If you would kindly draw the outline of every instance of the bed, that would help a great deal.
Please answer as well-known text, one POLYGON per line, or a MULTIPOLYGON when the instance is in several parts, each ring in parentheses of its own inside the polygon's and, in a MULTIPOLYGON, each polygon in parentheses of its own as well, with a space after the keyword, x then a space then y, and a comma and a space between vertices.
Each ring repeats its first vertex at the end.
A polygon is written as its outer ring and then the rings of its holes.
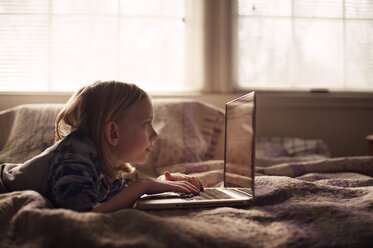
MULTIPOLYGON (((244 208, 209 208, 182 210, 164 210, 142 211, 135 209, 125 209, 109 214, 81 213, 65 209, 54 208, 45 198, 35 191, 28 190, 0 194, 0 247, 7 247, 274 247, 373 247, 373 157, 349 157, 331 158, 327 148, 323 141, 288 137, 258 137, 256 144, 256 200, 252 206, 244 208)), ((147 163, 143 165, 135 165, 136 171, 126 176, 129 181, 147 177, 158 177, 165 171, 185 173, 196 176, 207 186, 220 186, 222 181, 224 129, 224 114, 222 110, 201 102, 179 99, 175 100, 154 100, 155 121, 154 125, 159 134, 159 139, 155 142, 154 149, 147 163)), ((54 119, 62 106, 58 104, 29 104, 8 109, 0 112, 0 163, 8 162, 21 163, 38 154, 51 145, 54 138, 54 119)))

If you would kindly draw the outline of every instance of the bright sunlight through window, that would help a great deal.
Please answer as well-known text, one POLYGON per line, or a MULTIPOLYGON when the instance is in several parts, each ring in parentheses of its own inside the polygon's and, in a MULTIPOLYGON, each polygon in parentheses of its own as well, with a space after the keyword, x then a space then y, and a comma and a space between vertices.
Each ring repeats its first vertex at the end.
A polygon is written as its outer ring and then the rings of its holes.
POLYGON ((74 91, 82 85, 98 80, 119 80, 136 83, 147 90, 158 91, 182 91, 195 90, 195 85, 185 83, 185 35, 186 31, 184 15, 185 9, 184 0, 30 0, 0 0, 0 88, 4 91, 74 91))
POLYGON ((340 91, 373 91, 373 1, 369 0, 238 0, 238 84, 240 88, 279 89, 296 89, 300 90, 316 88, 330 89, 340 91))

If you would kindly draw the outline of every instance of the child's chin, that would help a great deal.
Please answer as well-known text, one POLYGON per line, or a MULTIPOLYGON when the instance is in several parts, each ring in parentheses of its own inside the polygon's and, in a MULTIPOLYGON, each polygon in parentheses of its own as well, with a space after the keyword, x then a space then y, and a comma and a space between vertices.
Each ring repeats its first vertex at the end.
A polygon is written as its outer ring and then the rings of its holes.
POLYGON ((143 159, 140 160, 139 158, 139 161, 135 162, 138 164, 145 164, 147 162, 147 158, 143 159))

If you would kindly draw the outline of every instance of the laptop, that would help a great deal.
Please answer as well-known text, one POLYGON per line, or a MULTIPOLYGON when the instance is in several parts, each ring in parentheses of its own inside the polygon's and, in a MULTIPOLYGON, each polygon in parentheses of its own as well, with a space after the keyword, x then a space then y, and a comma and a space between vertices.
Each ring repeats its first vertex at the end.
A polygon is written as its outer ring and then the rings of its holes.
POLYGON ((247 206, 253 203, 255 194, 254 180, 255 158, 255 133, 256 111, 256 97, 255 92, 251 92, 238 98, 226 103, 225 108, 225 132, 224 155, 224 181, 223 187, 210 188, 206 188, 198 195, 189 195, 169 192, 158 194, 148 195, 144 195, 137 200, 136 204, 136 208, 141 209, 163 209, 211 207, 233 206, 231 207, 247 206))

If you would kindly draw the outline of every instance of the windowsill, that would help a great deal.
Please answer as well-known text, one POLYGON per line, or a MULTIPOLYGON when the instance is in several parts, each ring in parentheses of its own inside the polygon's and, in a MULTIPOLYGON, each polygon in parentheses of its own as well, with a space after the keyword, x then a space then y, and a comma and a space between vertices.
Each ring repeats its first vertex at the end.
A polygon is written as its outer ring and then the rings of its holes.
MULTIPOLYGON (((370 92, 366 91, 329 91, 325 89, 299 90, 275 90, 253 89, 249 89, 245 90, 236 90, 230 93, 208 93, 200 91, 186 91, 164 92, 153 92, 149 91, 151 95, 156 96, 173 96, 177 95, 184 96, 191 96, 211 94, 217 95, 226 94, 243 94, 251 91, 255 91, 260 94, 273 95, 290 97, 295 96, 297 97, 302 96, 310 96, 319 95, 332 96, 330 95, 346 97, 350 96, 357 97, 365 96, 369 97, 373 97, 373 91, 370 92)), ((3 95, 59 95, 63 96, 72 95, 74 91, 53 91, 49 92, 45 91, 0 91, 0 96, 3 95)))
MULTIPOLYGON (((257 96, 258 107, 263 108, 315 108, 319 109, 328 108, 347 109, 356 108, 373 109, 373 92, 317 92, 295 91, 272 91, 256 90, 257 96)), ((0 110, 14 106, 27 103, 65 103, 71 96, 73 92, 0 92, 0 110)), ((154 99, 165 98, 184 98, 208 102, 219 107, 223 108, 226 102, 250 91, 242 91, 230 93, 214 93, 192 92, 160 92, 150 93, 154 99)))
POLYGON ((258 90, 257 93, 259 103, 262 107, 281 108, 287 107, 288 108, 369 108, 369 109, 373 108, 373 92, 358 92, 316 91, 264 91, 258 90))

